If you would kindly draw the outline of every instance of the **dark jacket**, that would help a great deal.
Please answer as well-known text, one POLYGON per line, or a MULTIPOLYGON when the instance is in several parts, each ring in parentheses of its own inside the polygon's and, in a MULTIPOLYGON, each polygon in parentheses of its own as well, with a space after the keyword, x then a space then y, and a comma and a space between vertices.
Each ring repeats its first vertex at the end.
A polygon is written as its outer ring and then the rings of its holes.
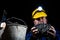
POLYGON ((41 37, 37 36, 38 37, 33 37, 33 34, 30 32, 29 31, 26 35, 26 40, 55 40, 59 40, 60 38, 58 39, 58 37, 53 38, 53 36, 50 37, 48 36, 49 37, 45 36, 42 35, 41 37))

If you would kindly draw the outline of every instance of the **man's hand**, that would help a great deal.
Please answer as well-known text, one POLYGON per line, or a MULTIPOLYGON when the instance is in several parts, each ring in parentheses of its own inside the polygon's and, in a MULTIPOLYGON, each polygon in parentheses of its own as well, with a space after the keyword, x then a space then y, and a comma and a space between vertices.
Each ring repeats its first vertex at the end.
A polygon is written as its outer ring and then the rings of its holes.
POLYGON ((32 27, 31 30, 33 34, 37 34, 38 33, 38 29, 36 27, 32 27))
POLYGON ((4 28, 5 30, 6 24, 5 22, 4 22, 2 22, 0 27, 4 28))
POLYGON ((55 38, 56 34, 56 31, 54 27, 52 25, 50 29, 48 30, 51 30, 46 32, 54 36, 55 38), (54 32, 49 32, 52 31, 54 32))

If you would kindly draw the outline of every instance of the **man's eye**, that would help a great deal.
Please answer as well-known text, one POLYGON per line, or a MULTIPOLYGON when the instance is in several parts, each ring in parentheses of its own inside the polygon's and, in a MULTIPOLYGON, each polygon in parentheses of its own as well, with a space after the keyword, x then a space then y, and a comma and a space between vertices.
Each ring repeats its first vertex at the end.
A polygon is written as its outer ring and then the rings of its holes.
POLYGON ((42 19, 43 19, 43 17, 39 18, 42 19))
POLYGON ((41 19, 39 18, 35 19, 39 21, 41 19))

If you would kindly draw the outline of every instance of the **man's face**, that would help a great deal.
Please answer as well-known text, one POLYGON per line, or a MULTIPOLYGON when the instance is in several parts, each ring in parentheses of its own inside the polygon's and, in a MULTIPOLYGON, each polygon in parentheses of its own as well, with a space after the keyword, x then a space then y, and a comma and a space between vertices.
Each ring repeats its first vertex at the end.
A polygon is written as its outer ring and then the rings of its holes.
POLYGON ((42 23, 46 24, 47 22, 47 21, 46 17, 42 17, 37 19, 36 19, 32 22, 34 22, 34 26, 35 25, 42 23))

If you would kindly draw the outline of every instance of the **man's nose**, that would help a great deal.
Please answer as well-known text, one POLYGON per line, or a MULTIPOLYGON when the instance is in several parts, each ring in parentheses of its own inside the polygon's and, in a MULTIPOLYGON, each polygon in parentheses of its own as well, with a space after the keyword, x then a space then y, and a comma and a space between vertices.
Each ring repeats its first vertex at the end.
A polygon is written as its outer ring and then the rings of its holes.
POLYGON ((43 22, 43 19, 39 20, 42 22, 43 22))

